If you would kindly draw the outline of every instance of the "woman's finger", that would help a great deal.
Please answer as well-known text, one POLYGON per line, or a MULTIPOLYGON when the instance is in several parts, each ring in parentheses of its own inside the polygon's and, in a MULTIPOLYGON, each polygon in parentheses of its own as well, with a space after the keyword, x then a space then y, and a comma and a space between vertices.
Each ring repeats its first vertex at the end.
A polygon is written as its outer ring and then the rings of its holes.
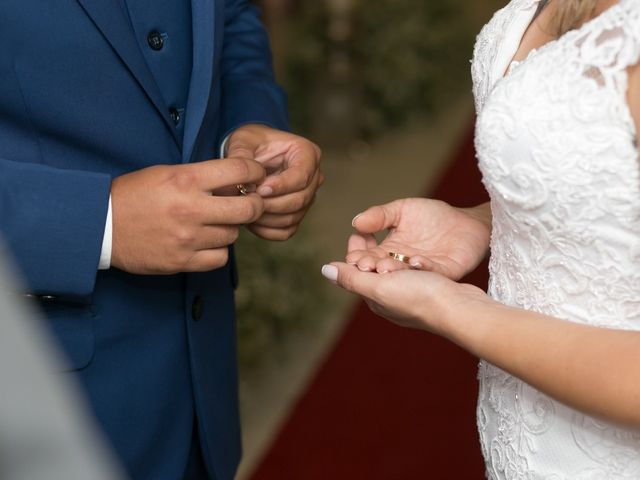
POLYGON ((409 264, 399 261, 389 257, 381 259, 376 263, 375 270, 379 273, 388 273, 400 270, 403 270, 411 268, 409 264))
POLYGON ((367 249, 373 249, 377 247, 378 243, 374 235, 372 234, 367 234, 363 236, 366 240, 366 245, 367 249))
POLYGON ((358 294, 367 298, 372 298, 377 284, 382 277, 376 273, 366 272, 362 272, 354 266, 339 262, 334 262, 322 267, 322 272, 323 276, 332 282, 349 291, 358 294))
POLYGON ((367 243, 366 238, 362 235, 357 234, 353 234, 348 238, 347 252, 350 253, 357 251, 362 251, 367 250, 367 243))
POLYGON ((377 271, 377 263, 381 260, 381 256, 374 254, 378 252, 367 251, 367 253, 359 258, 355 263, 358 269, 365 272, 373 272, 377 271))
MULTIPOLYGON (((354 255, 359 258, 364 252, 372 250, 379 250, 378 254, 379 253, 383 253, 382 250, 377 248, 377 241, 373 235, 368 235, 352 234, 349 239, 347 248, 348 258, 352 253, 355 254, 360 251, 360 255, 354 255)), ((354 261, 349 261, 346 263, 354 263, 355 259, 354 261)))
POLYGON ((362 233, 373 233, 398 226, 401 215, 403 200, 397 200, 384 205, 374 206, 361 213, 354 218, 352 222, 353 227, 362 233))
POLYGON ((440 274, 448 278, 457 280, 461 275, 456 272, 444 263, 438 262, 421 255, 414 255, 409 259, 409 263, 412 268, 418 270, 429 271, 440 274))

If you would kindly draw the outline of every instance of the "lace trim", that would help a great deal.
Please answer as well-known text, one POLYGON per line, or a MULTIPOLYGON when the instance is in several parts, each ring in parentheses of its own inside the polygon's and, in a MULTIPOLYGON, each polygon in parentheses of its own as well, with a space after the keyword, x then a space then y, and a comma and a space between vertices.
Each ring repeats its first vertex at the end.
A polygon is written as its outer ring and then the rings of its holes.
MULTIPOLYGON (((620 0, 597 17, 583 24, 580 28, 568 32, 559 38, 531 51, 524 60, 508 65, 510 70, 529 61, 540 53, 552 48, 559 48, 573 41, 578 48, 576 60, 597 70, 617 73, 637 63, 640 56, 640 3, 636 0, 620 0), (607 48, 597 48, 606 43, 607 48)), ((477 38, 473 54, 472 69, 473 90, 477 113, 481 111, 487 96, 503 78, 492 79, 491 74, 499 55, 501 45, 517 12, 530 8, 541 0, 514 0, 494 14, 493 18, 481 31, 477 38)), ((620 91, 626 92, 626 81, 622 84, 613 85, 620 91)), ((585 73, 596 79, 599 75, 592 71, 585 73)), ((611 77, 610 81, 619 82, 618 78, 611 77)), ((607 75, 602 75, 601 81, 605 79, 607 75)))

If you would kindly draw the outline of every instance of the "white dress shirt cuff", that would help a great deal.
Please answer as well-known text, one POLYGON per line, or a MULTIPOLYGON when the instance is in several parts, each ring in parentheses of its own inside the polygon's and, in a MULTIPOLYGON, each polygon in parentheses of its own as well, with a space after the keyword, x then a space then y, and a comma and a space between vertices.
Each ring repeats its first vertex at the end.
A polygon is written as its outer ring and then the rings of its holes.
POLYGON ((111 266, 112 242, 112 204, 111 197, 110 195, 109 200, 108 210, 106 219, 103 239, 101 252, 99 264, 99 270, 108 270, 111 266))
POLYGON ((226 136, 221 144, 220 149, 220 157, 218 158, 226 158, 226 150, 228 141, 231 135, 232 134, 230 134, 226 136))

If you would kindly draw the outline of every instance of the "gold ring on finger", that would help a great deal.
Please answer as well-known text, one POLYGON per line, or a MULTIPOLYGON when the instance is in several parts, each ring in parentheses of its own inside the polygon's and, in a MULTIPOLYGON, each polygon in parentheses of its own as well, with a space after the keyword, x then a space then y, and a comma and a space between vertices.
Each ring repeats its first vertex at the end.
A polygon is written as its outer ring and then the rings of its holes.
POLYGON ((409 264, 409 260, 410 258, 409 256, 394 252, 389 252, 388 255, 392 258, 396 260, 404 263, 409 264))

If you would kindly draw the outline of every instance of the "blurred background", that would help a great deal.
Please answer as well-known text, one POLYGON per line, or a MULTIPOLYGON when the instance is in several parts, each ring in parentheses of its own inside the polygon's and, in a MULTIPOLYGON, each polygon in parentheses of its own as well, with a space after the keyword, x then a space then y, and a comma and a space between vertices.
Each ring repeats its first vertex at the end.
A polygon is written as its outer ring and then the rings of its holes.
MULTIPOLYGON (((480 203, 485 197, 475 165, 472 137, 474 115, 469 66, 476 34, 505 0, 449 0, 442 2, 411 0, 257 0, 269 30, 278 80, 288 90, 292 130, 313 140, 322 147, 326 181, 300 233, 286 244, 265 244, 245 232, 238 243, 240 284, 237 294, 242 417, 245 450, 240 479, 366 479, 483 478, 483 468, 475 430, 476 359, 442 341, 417 332, 404 331, 370 314, 356 299, 339 291, 321 279, 320 268, 326 262, 343 258, 353 216, 370 206, 409 196, 436 196, 457 205, 480 203)), ((486 279, 486 265, 470 280, 482 286, 486 279)))

